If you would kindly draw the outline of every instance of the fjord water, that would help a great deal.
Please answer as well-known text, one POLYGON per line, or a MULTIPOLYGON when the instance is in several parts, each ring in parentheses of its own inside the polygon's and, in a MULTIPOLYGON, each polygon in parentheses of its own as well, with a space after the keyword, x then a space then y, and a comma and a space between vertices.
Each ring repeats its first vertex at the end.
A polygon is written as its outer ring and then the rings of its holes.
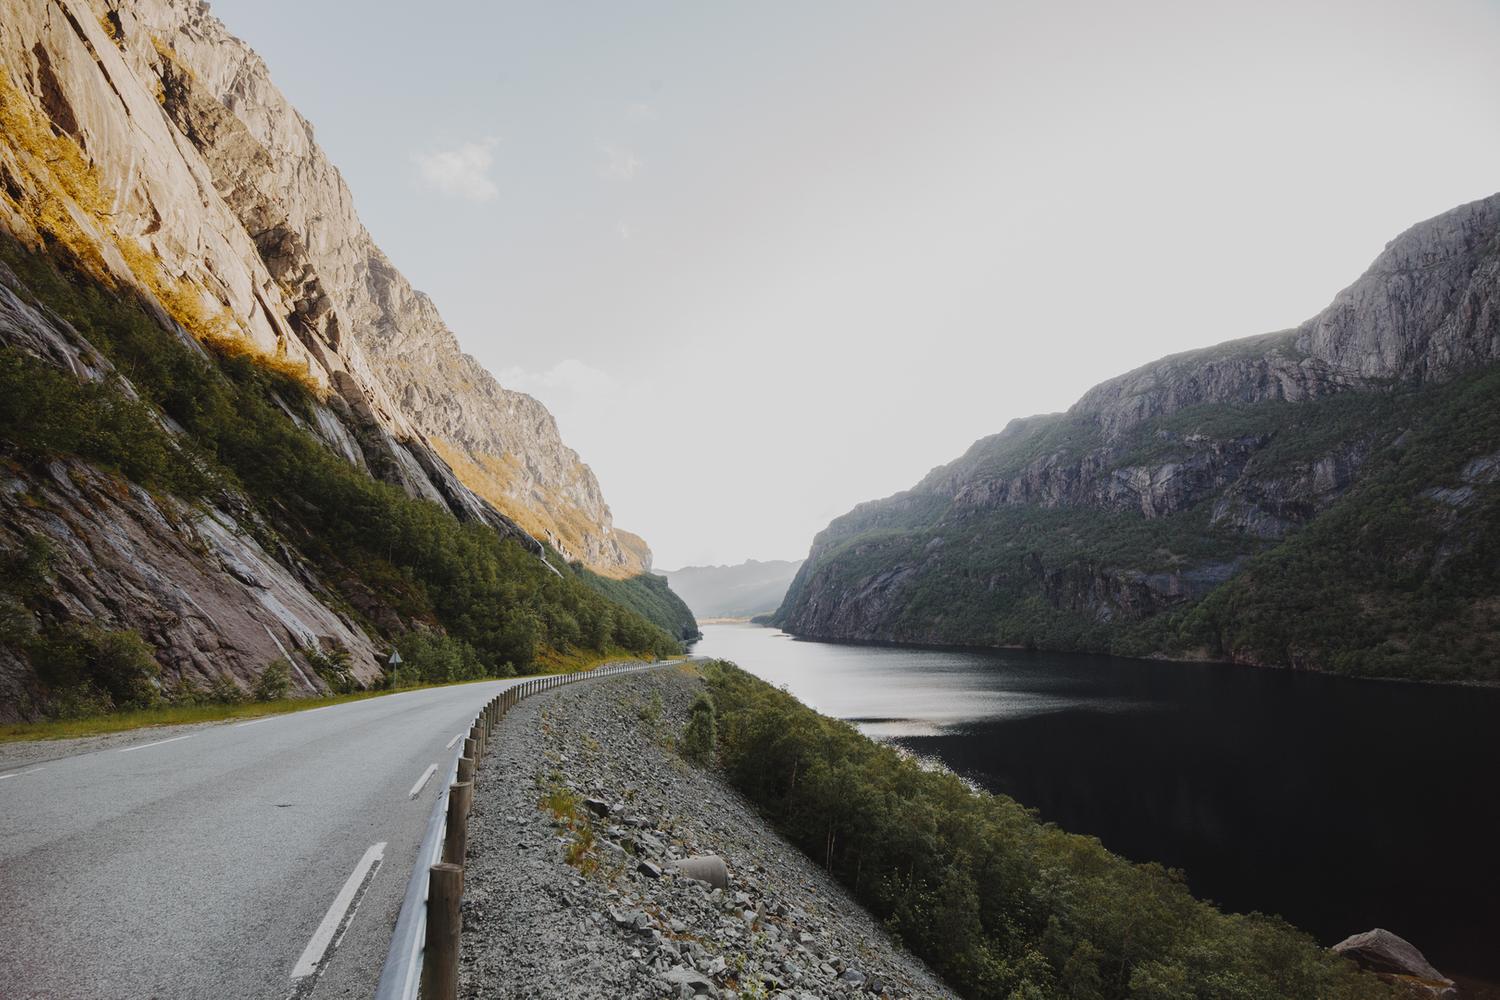
POLYGON ((1231 910, 1277 913, 1329 944, 1377 925, 1406 936, 1444 972, 1500 980, 1500 690, 1380 682, 1216 664, 1180 664, 1022 651, 953 651, 800 641, 761 626, 706 624, 695 654, 732 660, 819 710, 940 762, 984 788, 1014 797, 1065 829, 1093 835, 1122 856, 1183 869, 1194 892, 1231 910))

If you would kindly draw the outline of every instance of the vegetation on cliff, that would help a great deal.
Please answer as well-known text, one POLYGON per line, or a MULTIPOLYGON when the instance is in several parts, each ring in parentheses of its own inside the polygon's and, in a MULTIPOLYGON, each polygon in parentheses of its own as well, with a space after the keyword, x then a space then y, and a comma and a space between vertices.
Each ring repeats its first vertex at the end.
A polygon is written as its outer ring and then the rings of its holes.
MULTIPOLYGON (((1110 446, 1101 479, 1143 468, 1193 470, 1205 452, 1239 450, 1232 484, 1205 479, 1184 489, 1175 508, 1155 515, 1076 500, 1045 504, 1027 500, 980 503, 958 498, 951 484, 924 483, 911 493, 860 508, 831 525, 778 613, 777 622, 795 631, 839 637, 1232 659, 1368 675, 1447 679, 1500 678, 1500 458, 1499 369, 1490 368, 1438 384, 1336 394, 1310 401, 1199 405, 1141 424, 1110 446), (857 628, 838 629, 841 600, 866 616, 857 628), (1321 491, 1311 485, 1321 474, 1348 481, 1321 491)), ((1056 416, 977 445, 954 476, 965 485, 1016 476, 1041 457, 1071 462, 1100 448, 1091 424, 1056 416)))
POLYGON ((666 577, 649 572, 619 579, 601 575, 588 569, 580 563, 573 563, 573 570, 586 584, 617 604, 629 609, 679 640, 689 641, 702 637, 694 615, 685 603, 670 587, 666 577))
MULTIPOLYGON (((604 597, 550 552, 548 563, 487 525, 461 522, 447 510, 378 481, 322 445, 309 430, 318 401, 303 382, 214 340, 200 351, 153 319, 135 297, 0 238, 0 256, 39 304, 65 319, 112 362, 119 375, 88 383, 12 346, 0 346, 0 446, 5 460, 23 468, 67 454, 113 470, 133 483, 191 500, 251 508, 246 519, 266 549, 312 564, 333 601, 369 633, 390 641, 415 628, 443 635, 423 646, 422 655, 445 680, 529 670, 541 651, 578 647, 667 654, 679 648, 673 639, 641 615, 604 597)), ((138 707, 153 697, 154 687, 116 677, 125 659, 139 667, 138 636, 79 636, 46 587, 46 554, 40 549, 6 555, 28 571, 5 576, 3 641, 42 668, 39 701, 52 706, 138 707)), ((336 651, 312 647, 297 654, 336 688, 350 683, 336 651)))
POLYGON ((1155 864, 1132 864, 1106 851, 1097 840, 1060 831, 1006 797, 975 792, 954 775, 930 771, 729 664, 719 660, 704 667, 715 706, 718 758, 728 776, 790 839, 842 881, 907 947, 926 960, 966 997, 1014 1000, 1282 1000, 1289 997, 1365 1000, 1394 996, 1388 988, 1275 916, 1226 914, 1193 897, 1179 874, 1155 864))

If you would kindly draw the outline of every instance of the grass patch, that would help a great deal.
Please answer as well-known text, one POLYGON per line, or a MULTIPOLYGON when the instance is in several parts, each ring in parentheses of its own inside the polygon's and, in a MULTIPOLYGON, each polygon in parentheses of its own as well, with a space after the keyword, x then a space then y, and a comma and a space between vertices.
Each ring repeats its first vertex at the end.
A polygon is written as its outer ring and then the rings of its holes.
POLYGON ((414 691, 484 681, 462 681, 451 684, 421 684, 395 689, 367 690, 320 697, 279 699, 274 701, 256 702, 166 705, 126 712, 114 712, 84 718, 0 724, 0 743, 65 739, 127 731, 144 728, 257 718, 290 713, 414 691))
POLYGON ((582 672, 594 669, 605 664, 627 661, 645 663, 655 662, 654 656, 634 652, 618 647, 612 647, 603 651, 575 647, 564 651, 549 648, 538 652, 533 665, 536 673, 549 675, 582 672))

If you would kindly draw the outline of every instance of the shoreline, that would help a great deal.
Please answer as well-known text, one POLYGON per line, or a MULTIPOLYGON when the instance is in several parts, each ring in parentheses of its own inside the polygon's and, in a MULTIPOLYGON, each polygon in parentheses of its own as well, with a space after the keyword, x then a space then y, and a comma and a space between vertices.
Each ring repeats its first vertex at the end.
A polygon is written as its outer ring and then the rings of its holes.
POLYGON ((982 653, 1003 652, 1088 657, 1143 663, 1201 665, 1293 674, 1300 674, 1354 681, 1485 689, 1500 689, 1500 680, 1413 678, 1339 673, 1315 668, 1262 664, 1241 661, 1166 655, 1133 656, 1109 652, 1085 650, 1067 650, 1017 645, 981 645, 962 643, 924 642, 844 637, 831 637, 797 634, 779 625, 756 623, 750 620, 717 622, 703 620, 703 624, 753 624, 757 627, 777 630, 792 640, 836 645, 919 650, 982 653))

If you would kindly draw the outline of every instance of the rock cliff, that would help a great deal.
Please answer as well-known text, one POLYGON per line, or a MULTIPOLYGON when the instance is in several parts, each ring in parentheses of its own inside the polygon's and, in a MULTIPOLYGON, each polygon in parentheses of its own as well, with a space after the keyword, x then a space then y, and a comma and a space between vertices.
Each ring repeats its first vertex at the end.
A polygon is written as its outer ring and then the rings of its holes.
POLYGON ((301 367, 334 392, 374 472, 471 517, 491 518, 476 495, 564 555, 608 576, 627 577, 649 569, 649 553, 617 534, 594 475, 562 441, 550 413, 530 396, 504 389, 460 347, 429 298, 411 287, 361 225, 347 186, 314 139, 313 130, 276 89, 261 59, 195 0, 5 0, 0 45, 14 117, 30 117, 31 148, 7 121, 5 226, 30 241, 47 230, 46 211, 66 211, 80 244, 92 244, 110 273, 178 300, 178 312, 206 313, 229 335, 301 367), (68 140, 80 149, 81 184, 63 175, 44 148, 68 140))
MULTIPOLYGON (((577 586, 613 591, 681 635, 694 632, 691 614, 649 570, 650 552, 638 537, 615 530, 592 472, 561 440, 551 415, 535 399, 505 389, 459 347, 429 298, 414 290, 373 242, 357 217, 348 188, 256 55, 194 0, 0 0, 0 259, 0 362, 25 387, 31 357, 99 388, 85 405, 102 408, 110 432, 145 433, 119 400, 145 400, 150 423, 179 440, 177 463, 200 464, 214 485, 185 496, 77 457, 129 453, 107 439, 75 442, 74 454, 50 452, 13 408, 0 428, 0 558, 12 561, 46 550, 48 587, 28 592, 17 579, 0 580, 0 717, 34 713, 37 684, 15 637, 70 622, 139 634, 176 690, 226 681, 245 687, 273 660, 288 659, 294 688, 307 692, 329 686, 315 665, 361 684, 379 675, 375 652, 411 627, 455 627, 500 667, 507 633, 521 650, 578 643, 644 648, 657 640, 632 610, 578 595, 577 586), (493 624, 433 596, 460 532, 442 525, 409 554, 432 561, 430 580, 413 584, 410 564, 394 568, 397 526, 376 524, 379 517, 429 515, 369 492, 370 508, 347 512, 363 538, 393 533, 384 551, 339 552, 315 532, 333 496, 268 497, 246 487, 254 456, 233 456, 204 428, 227 427, 224 413, 202 418, 201 406, 254 397, 299 431, 241 425, 236 434, 298 449, 294 436, 307 433, 353 468, 518 542, 533 555, 516 579, 485 578, 517 606, 492 606, 493 624), (236 366, 240 361, 300 388, 284 393, 236 366), (152 335, 133 328, 138 307, 151 316, 152 335), (188 384, 193 378, 229 379, 219 388, 188 384)), ((480 547, 491 574, 509 558, 472 533, 463 544, 480 547)), ((300 481, 311 490, 344 481, 322 468, 300 481)), ((71 639, 51 651, 66 665, 77 651, 71 639)))
MULTIPOLYGON (((1388 576, 1402 575, 1402 587, 1442 591, 1445 611, 1429 624, 1471 634, 1485 650, 1498 641, 1491 601, 1500 591, 1484 556, 1494 544, 1496 497, 1484 470, 1500 443, 1492 385, 1500 356, 1500 201, 1498 194, 1416 225, 1391 242, 1368 270, 1317 316, 1296 328, 1166 358, 1094 387, 1066 412, 1017 420, 901 495, 859 506, 819 534, 776 619, 790 632, 820 637, 1039 646, 1214 657, 1370 672, 1412 673, 1418 621, 1402 612, 1388 576), (1360 639, 1335 639, 1286 607, 1299 585, 1315 586, 1301 600, 1338 599, 1360 639), (1360 543, 1359 559, 1296 584, 1272 565, 1306 567, 1360 543), (1376 544, 1349 537, 1390 519, 1400 522, 1376 544), (1377 553, 1400 573, 1352 565, 1377 553)), ((1471 650, 1452 655, 1466 677, 1481 658, 1471 650)))

